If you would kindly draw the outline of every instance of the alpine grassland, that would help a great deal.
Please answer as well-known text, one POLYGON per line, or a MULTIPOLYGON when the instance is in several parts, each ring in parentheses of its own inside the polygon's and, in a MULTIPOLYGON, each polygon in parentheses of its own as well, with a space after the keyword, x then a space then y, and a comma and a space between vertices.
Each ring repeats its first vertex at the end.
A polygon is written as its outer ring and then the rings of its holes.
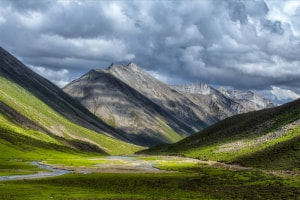
MULTIPOLYGON (((154 166, 165 171, 164 173, 103 173, 81 174, 70 174, 57 177, 31 180, 24 180, 0 182, 0 199, 28 199, 32 200, 49 199, 134 199, 234 199, 298 199, 300 196, 300 181, 299 176, 277 176, 256 170, 230 170, 214 167, 204 164, 198 164, 186 162, 183 165, 178 158, 169 161, 158 157, 158 164, 154 166)), ((155 161, 155 158, 149 158, 145 157, 140 159, 155 161)))

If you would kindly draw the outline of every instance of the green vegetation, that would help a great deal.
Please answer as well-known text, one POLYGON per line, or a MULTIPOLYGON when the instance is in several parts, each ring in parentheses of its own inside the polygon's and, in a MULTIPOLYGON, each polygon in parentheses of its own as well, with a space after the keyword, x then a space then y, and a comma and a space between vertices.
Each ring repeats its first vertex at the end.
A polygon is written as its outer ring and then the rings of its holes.
POLYGON ((158 127, 160 127, 158 128, 164 131, 161 133, 164 138, 166 138, 166 142, 168 143, 172 142, 176 142, 184 138, 186 136, 183 136, 176 132, 168 125, 166 121, 162 119, 158 119, 159 123, 158 127))
POLYGON ((100 164, 108 164, 112 165, 117 164, 124 164, 124 161, 114 160, 108 160, 104 158, 106 157, 82 157, 78 158, 70 158, 62 160, 60 159, 49 159, 45 161, 46 164, 55 165, 62 165, 66 167, 82 167, 93 168, 97 168, 97 167, 93 165, 100 164))
POLYGON ((29 92, 18 85, 0 76, 0 101, 1 101, 23 115, 30 120, 50 133, 50 135, 37 131, 23 128, 16 124, 12 123, 12 119, 5 118, 3 115, 0 115, 0 129, 28 136, 34 139, 40 140, 47 143, 54 143, 58 145, 64 145, 71 146, 74 148, 91 146, 91 148, 97 148, 108 154, 130 154, 142 148, 137 146, 126 143, 95 132, 72 123, 48 106, 29 92), (58 140, 57 138, 65 138, 64 142, 58 140), (81 144, 85 142, 85 146, 81 144), (79 146, 77 142, 81 143, 79 146))
POLYGON ((111 113, 110 116, 108 120, 107 119, 107 124, 110 125, 110 126, 115 128, 117 126, 115 118, 111 113))
POLYGON ((9 175, 31 174, 41 170, 34 166, 28 164, 29 161, 36 160, 40 161, 49 159, 68 160, 78 160, 93 156, 98 156, 110 154, 131 154, 141 148, 106 136, 92 131, 72 123, 55 111, 26 90, 14 83, 9 81, 0 76, 0 101, 4 103, 11 108, 22 115, 38 128, 32 128, 26 121, 18 120, 10 114, 0 112, 0 176, 9 175))
POLYGON ((110 126, 114 128, 118 127, 117 126, 115 118, 112 114, 111 115, 110 113, 108 118, 103 118, 105 117, 98 116, 99 118, 100 119, 106 123, 110 126))
MULTIPOLYGON (((84 175, 80 174, 71 174, 52 178, 31 180, 0 182, 0 199, 28 199, 32 200, 37 199, 130 199, 212 199, 298 199, 300 196, 300 177, 278 177, 258 171, 249 170, 239 171, 233 171, 215 168, 204 165, 197 165, 190 163, 182 164, 178 158, 159 163, 162 169, 178 170, 179 172, 170 173, 148 174, 125 174, 103 173, 96 173, 84 175)), ((153 160, 154 156, 148 159, 153 160)))
POLYGON ((295 120, 300 119, 300 100, 294 102, 278 107, 231 117, 224 120, 176 143, 168 145, 159 145, 148 150, 141 151, 142 154, 174 155, 179 155, 196 158, 204 160, 213 160, 234 163, 239 163, 247 166, 251 166, 268 169, 279 169, 300 170, 299 158, 300 152, 299 146, 300 128, 300 122, 295 120))
POLYGON ((290 140, 276 144, 267 148, 262 151, 257 151, 256 153, 236 159, 236 162, 242 163, 244 165, 252 166, 260 168, 277 169, 286 169, 299 170, 300 166, 300 136, 298 136, 290 140))
POLYGON ((34 160, 57 159, 63 160, 64 159, 77 159, 87 157, 85 156, 99 155, 99 153, 90 153, 79 151, 69 147, 54 143, 42 141, 28 136, 11 131, 0 129, 0 167, 0 176, 6 175, 27 174, 34 173, 42 170, 28 164, 28 162, 34 160))

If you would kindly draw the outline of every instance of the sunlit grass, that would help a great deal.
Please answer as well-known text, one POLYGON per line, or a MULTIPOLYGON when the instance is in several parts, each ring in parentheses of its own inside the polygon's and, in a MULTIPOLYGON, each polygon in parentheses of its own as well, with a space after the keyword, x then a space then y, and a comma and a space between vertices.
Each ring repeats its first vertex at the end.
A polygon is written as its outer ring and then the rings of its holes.
MULTIPOLYGON (((237 171, 232 171, 223 169, 213 168, 206 165, 198 165, 192 162, 184 161, 176 158, 163 161, 161 156, 157 161, 152 158, 148 159, 159 163, 160 167, 169 170, 178 170, 174 173, 148 174, 126 174, 104 173, 95 173, 86 175, 80 174, 71 174, 58 177, 35 180, 0 182, 0 198, 3 199, 93 199, 296 199, 300 197, 300 177, 291 177, 281 178, 258 171, 249 170, 237 171)), ((84 163, 89 165, 91 163, 84 163)))
MULTIPOLYGON (((20 86, 0 76, 0 100, 38 125, 58 136, 62 136, 69 140, 81 140, 93 143, 103 149, 107 154, 132 154, 136 151, 142 149, 141 147, 124 142, 95 132, 80 126, 71 122, 54 110, 32 94, 20 86)), ((30 137, 48 142, 61 143, 45 134, 36 131, 28 130, 25 131, 21 128, 11 123, 9 119, 5 119, 2 115, 2 123, 0 124, 0 128, 10 129, 11 131, 26 135, 30 137)))

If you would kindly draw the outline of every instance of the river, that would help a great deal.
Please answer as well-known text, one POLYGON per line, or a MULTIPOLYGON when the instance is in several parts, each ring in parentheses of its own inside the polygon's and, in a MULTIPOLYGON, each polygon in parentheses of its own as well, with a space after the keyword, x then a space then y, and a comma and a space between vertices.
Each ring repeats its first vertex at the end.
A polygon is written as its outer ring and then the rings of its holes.
POLYGON ((72 173, 72 171, 68 170, 52 168, 51 166, 42 164, 36 161, 31 161, 33 162, 29 162, 29 164, 34 165, 42 169, 49 170, 47 171, 41 171, 35 174, 19 175, 0 176, 0 181, 15 180, 33 179, 40 178, 53 177, 62 175, 70 173, 72 173))

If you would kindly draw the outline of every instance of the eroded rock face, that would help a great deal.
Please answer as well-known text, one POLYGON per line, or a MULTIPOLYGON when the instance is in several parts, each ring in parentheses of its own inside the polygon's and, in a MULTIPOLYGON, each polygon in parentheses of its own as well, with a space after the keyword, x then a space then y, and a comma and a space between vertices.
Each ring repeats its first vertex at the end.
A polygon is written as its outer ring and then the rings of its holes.
POLYGON ((241 104, 226 96, 219 91, 205 84, 178 86, 170 86, 163 83, 156 79, 133 63, 129 63, 127 66, 111 64, 107 69, 102 69, 92 70, 78 79, 73 81, 64 88, 65 92, 79 100, 88 109, 97 116, 122 132, 127 139, 137 144, 150 146, 155 144, 164 143, 169 143, 177 141, 188 135, 192 134, 224 118, 238 113, 237 110, 245 112, 246 111, 241 104), (185 89, 180 89, 181 86, 185 89))

